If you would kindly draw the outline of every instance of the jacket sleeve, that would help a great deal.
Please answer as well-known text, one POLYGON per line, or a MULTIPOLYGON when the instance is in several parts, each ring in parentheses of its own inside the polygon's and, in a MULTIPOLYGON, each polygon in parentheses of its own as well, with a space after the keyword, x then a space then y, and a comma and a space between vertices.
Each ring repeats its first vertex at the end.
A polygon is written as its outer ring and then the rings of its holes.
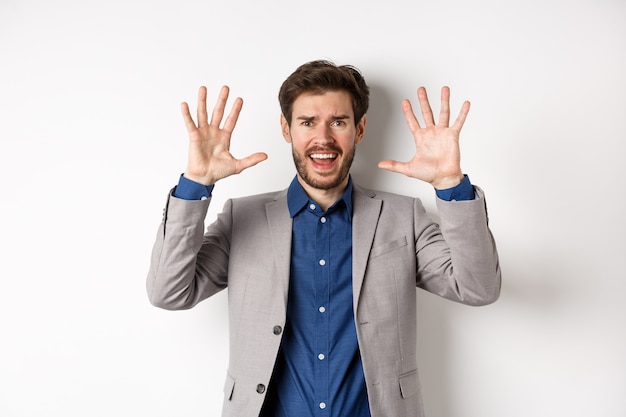
POLYGON ((417 286, 445 298, 465 304, 477 306, 491 304, 499 298, 501 284, 501 273, 495 241, 488 226, 488 219, 484 192, 475 186, 476 196, 474 200, 449 202, 438 199, 437 206, 440 218, 440 225, 433 223, 416 231, 416 245, 418 269, 417 278, 417 286))
POLYGON ((176 198, 170 193, 152 251, 151 260, 146 284, 148 298, 153 305, 170 310, 188 309, 200 302, 227 287, 228 254, 230 246, 228 212, 227 206, 215 223, 204 232, 204 223, 210 200, 190 201, 176 198))

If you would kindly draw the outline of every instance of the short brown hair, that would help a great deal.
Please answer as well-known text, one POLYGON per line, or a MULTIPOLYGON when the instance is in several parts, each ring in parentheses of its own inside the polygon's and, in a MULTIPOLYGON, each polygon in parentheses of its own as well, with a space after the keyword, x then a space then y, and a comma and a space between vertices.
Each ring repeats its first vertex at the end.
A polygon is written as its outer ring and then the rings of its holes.
POLYGON ((338 66, 327 60, 316 60, 304 64, 297 68, 283 83, 280 89, 278 97, 282 113, 289 124, 291 123, 293 102, 303 93, 322 94, 328 91, 345 91, 350 93, 356 126, 368 110, 369 102, 369 88, 359 70, 353 66, 349 65, 338 66))

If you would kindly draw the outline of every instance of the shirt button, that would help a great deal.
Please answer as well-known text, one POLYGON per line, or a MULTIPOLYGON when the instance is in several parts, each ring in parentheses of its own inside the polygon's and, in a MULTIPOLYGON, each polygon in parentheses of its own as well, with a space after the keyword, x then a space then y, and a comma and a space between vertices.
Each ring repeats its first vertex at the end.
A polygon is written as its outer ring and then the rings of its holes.
POLYGON ((327 219, 325 217, 321 217, 320 220, 321 223, 326 223, 327 219))
POLYGON ((265 392, 265 385, 261 384, 258 384, 256 388, 257 393, 262 394, 265 392))
POLYGON ((273 327, 273 333, 276 335, 280 335, 282 332, 282 327, 277 325, 273 327))
POLYGON ((325 359, 325 355, 320 353, 318 356, 318 358, 320 361, 325 359))
POLYGON ((320 313, 324 313, 326 311, 324 306, 320 306, 318 310, 320 313))
POLYGON ((326 263, 327 262, 323 259, 322 258, 319 262, 319 265, 324 266, 326 263))
POLYGON ((321 409, 325 409, 326 407, 326 403, 324 402, 320 402, 319 404, 319 408, 321 409))
POLYGON ((310 204, 309 208, 311 209, 309 210, 315 210, 316 208, 317 207, 313 204, 310 204))

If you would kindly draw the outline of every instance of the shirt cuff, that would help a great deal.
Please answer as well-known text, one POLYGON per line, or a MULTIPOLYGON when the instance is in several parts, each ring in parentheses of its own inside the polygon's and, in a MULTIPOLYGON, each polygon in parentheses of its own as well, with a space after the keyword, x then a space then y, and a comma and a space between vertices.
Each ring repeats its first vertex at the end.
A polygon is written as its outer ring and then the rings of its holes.
POLYGON ((449 201, 456 201, 473 200, 475 197, 474 189, 467 175, 465 175, 463 180, 457 186, 450 188, 440 190, 436 188, 436 193, 438 198, 442 200, 449 201))
POLYGON ((174 197, 186 200, 203 200, 207 199, 211 197, 214 186, 214 184, 207 186, 188 179, 181 174, 180 176, 178 185, 174 188, 173 195, 174 197))

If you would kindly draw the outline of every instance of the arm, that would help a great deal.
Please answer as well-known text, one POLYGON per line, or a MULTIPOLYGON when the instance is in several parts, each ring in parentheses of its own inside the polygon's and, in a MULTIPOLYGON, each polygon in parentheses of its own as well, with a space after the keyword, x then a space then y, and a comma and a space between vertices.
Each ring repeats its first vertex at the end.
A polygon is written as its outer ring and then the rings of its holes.
POLYGON ((226 287, 228 263, 230 226, 227 215, 221 215, 212 227, 213 234, 204 236, 204 222, 210 201, 210 195, 214 184, 224 177, 238 173, 266 159, 268 155, 258 152, 242 159, 235 159, 229 151, 231 135, 242 107, 242 100, 237 98, 222 127, 221 125, 229 90, 223 86, 209 122, 206 106, 206 87, 201 87, 198 94, 197 125, 191 117, 187 103, 182 103, 182 114, 189 136, 189 150, 187 167, 176 191, 169 196, 153 249, 147 281, 147 293, 152 304, 165 309, 186 309, 226 287))
POLYGON ((484 194, 479 188, 474 189, 462 172, 460 165, 459 136, 470 108, 470 103, 465 101, 456 120, 450 127, 449 87, 443 87, 441 91, 441 106, 438 123, 436 123, 424 88, 420 87, 417 92, 424 123, 423 128, 419 123, 408 100, 403 100, 402 107, 407 124, 413 136, 416 148, 416 155, 408 162, 386 160, 379 163, 379 167, 430 183, 438 192, 437 206, 441 221, 440 225, 431 225, 418 234, 417 250, 418 264, 418 286, 449 299, 471 305, 482 305, 494 302, 500 294, 501 275, 495 242, 489 229, 484 194))
MULTIPOLYGON (((210 239, 204 236, 204 222, 211 199, 191 201, 179 199, 170 194, 152 251, 150 266, 146 283, 148 298, 153 305, 170 310, 178 310, 191 308, 199 302, 227 287, 227 279, 229 244, 229 226, 214 227, 215 231, 210 239)), ((223 226, 225 221, 218 221, 215 225, 223 226)))
POLYGON ((499 297, 501 285, 501 274, 496 244, 489 228, 484 192, 479 187, 474 187, 476 199, 463 201, 446 201, 438 198, 436 202, 440 220, 439 225, 423 219, 428 217, 420 203, 416 213, 415 225, 425 225, 416 231, 417 266, 417 283, 419 287, 448 299, 469 305, 480 306, 495 302, 499 297))

